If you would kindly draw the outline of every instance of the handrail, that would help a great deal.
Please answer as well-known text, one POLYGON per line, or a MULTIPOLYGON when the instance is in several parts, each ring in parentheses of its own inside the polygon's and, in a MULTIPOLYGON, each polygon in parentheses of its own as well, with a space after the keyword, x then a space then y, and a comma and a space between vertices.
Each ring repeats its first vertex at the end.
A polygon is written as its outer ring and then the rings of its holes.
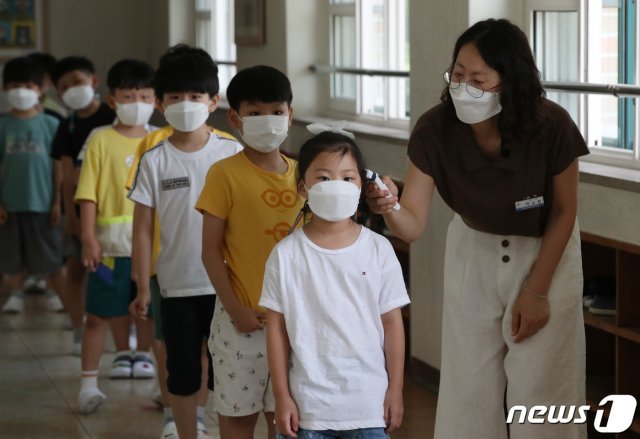
MULTIPOLYGON (((559 91, 578 93, 597 94, 612 95, 616 97, 640 97, 640 86, 624 84, 602 84, 588 83, 566 82, 544 81, 541 83, 545 89, 559 91)), ((309 67, 312 72, 322 74, 337 73, 372 76, 395 77, 409 77, 410 72, 406 71, 371 69, 332 66, 328 65, 313 64, 309 67)))
POLYGON ((598 94, 612 95, 616 97, 640 97, 640 86, 636 86, 624 84, 604 84, 584 83, 562 82, 543 81, 542 85, 546 89, 551 90, 571 92, 579 93, 598 94))
POLYGON ((217 60, 214 60, 215 64, 218 65, 230 65, 234 66, 237 64, 236 61, 217 60))
POLYGON ((314 64, 310 66, 310 70, 315 73, 323 74, 332 73, 341 73, 358 75, 373 76, 396 77, 409 77, 409 71, 382 70, 376 69, 367 69, 346 67, 342 67, 314 64))

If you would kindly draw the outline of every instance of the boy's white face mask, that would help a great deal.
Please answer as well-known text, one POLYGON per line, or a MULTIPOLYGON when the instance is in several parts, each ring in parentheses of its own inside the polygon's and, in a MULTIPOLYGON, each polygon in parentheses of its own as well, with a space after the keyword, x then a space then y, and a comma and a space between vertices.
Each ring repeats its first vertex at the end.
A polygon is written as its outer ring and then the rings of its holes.
POLYGON ((268 153, 277 149, 287 137, 289 124, 289 116, 285 115, 266 115, 262 116, 249 116, 242 118, 243 126, 243 130, 242 137, 248 146, 262 153, 268 153))
POLYGON ((187 100, 183 100, 183 101, 165 106, 164 115, 168 123, 175 129, 182 132, 192 132, 201 127, 207 120, 210 114, 208 103, 195 102, 187 100))
POLYGON ((152 104, 141 102, 135 102, 123 104, 116 102, 116 113, 119 121, 125 125, 134 126, 146 125, 154 111, 154 105, 152 104))
POLYGON ((30 109, 36 106, 39 102, 39 96, 37 92, 33 90, 26 88, 21 87, 12 89, 7 92, 7 98, 11 106, 12 107, 18 110, 25 111, 30 109))
POLYGON ((477 90, 478 94, 482 93, 482 96, 477 98, 470 95, 466 88, 473 88, 471 85, 461 84, 456 88, 450 88, 449 91, 459 120, 468 124, 475 124, 486 120, 499 113, 502 109, 500 102, 500 93, 477 90))
POLYGON ((77 86, 71 87, 65 91, 62 97, 63 102, 70 108, 73 110, 81 110, 88 107, 95 96, 95 91, 91 85, 81 85, 77 86))
POLYGON ((353 183, 342 180, 331 180, 319 182, 307 189, 308 195, 308 204, 313 214, 329 222, 337 222, 349 218, 355 214, 359 203, 361 193, 361 189, 353 183))

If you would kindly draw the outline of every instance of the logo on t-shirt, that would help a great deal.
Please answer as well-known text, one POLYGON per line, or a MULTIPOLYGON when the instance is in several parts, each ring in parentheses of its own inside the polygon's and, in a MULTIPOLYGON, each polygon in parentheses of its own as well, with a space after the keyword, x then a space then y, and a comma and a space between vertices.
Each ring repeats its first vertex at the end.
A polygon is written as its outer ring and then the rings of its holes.
POLYGON ((167 179, 161 181, 163 191, 173 190, 175 189, 186 188, 190 187, 189 177, 181 177, 179 178, 167 179))

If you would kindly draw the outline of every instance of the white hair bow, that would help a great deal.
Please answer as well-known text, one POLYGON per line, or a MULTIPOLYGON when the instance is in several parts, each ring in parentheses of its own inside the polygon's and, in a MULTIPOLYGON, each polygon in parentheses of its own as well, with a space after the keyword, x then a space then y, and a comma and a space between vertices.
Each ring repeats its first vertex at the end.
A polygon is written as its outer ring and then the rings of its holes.
POLYGON ((330 132, 340 134, 345 136, 351 139, 351 140, 355 140, 355 137, 353 133, 345 130, 344 128, 348 125, 348 121, 340 121, 332 125, 327 124, 318 122, 307 125, 306 127, 311 133, 315 134, 319 134, 325 132, 330 132))

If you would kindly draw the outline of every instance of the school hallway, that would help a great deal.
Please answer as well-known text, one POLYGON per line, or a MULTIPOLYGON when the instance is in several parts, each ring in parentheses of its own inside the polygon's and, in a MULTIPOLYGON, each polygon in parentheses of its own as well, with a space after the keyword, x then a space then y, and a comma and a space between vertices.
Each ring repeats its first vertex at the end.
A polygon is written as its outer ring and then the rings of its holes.
MULTIPOLYGON (((71 330, 66 313, 53 313, 46 310, 44 293, 29 293, 26 297, 26 310, 19 314, 0 314, 0 431, 1 439, 38 438, 141 438, 157 439, 161 434, 162 412, 151 400, 149 396, 154 380, 112 380, 107 377, 114 353, 105 353, 101 361, 99 384, 107 399, 95 414, 83 415, 77 410, 77 394, 79 389, 80 357, 71 355, 71 330)), ((431 439, 434 427, 436 396, 406 378, 405 385, 405 417, 402 429, 391 437, 399 439, 431 439)), ((217 423, 209 404, 205 421, 212 438, 218 438, 217 423)), ((261 417, 255 436, 262 439, 266 437, 266 425, 261 417)), ((8 296, 8 286, 0 285, 0 303, 4 303, 8 296)))

